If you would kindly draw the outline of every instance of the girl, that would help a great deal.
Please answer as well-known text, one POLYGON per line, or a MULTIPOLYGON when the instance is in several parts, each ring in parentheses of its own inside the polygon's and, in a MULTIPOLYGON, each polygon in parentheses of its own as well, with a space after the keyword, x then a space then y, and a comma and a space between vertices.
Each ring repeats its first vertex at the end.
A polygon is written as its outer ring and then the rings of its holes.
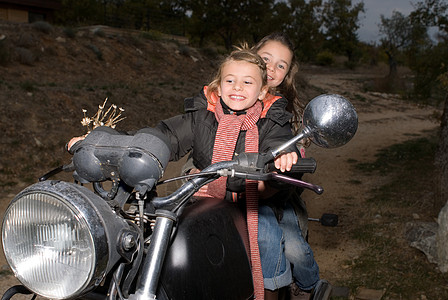
MULTIPOLYGON (((276 260, 271 254, 277 251, 283 251, 282 246, 276 251, 275 243, 281 245, 284 238, 284 251, 287 261, 291 263, 294 282, 299 289, 293 289, 296 295, 303 299, 309 298, 311 290, 315 287, 319 279, 319 269, 309 245, 304 238, 293 207, 304 205, 300 198, 300 193, 288 197, 289 201, 282 203, 272 201, 266 205, 260 205, 259 212, 259 243, 262 265, 276 260), (277 216, 281 210, 282 217, 277 216)), ((268 84, 271 93, 280 93, 289 100, 287 110, 293 113, 291 122, 294 133, 298 132, 301 126, 303 112, 305 105, 299 98, 295 85, 295 77, 298 71, 298 65, 294 58, 294 48, 288 37, 282 33, 273 33, 260 40, 253 48, 265 61, 268 73, 268 84)), ((265 288, 269 290, 274 291, 285 285, 280 271, 272 273, 272 269, 267 267, 263 269, 265 288)), ((305 157, 305 147, 309 146, 309 141, 305 141, 299 146, 301 157, 305 157)), ((276 293, 266 293, 271 294, 272 299, 276 299, 276 293)))
MULTIPOLYGON (((260 194, 262 198, 259 208, 259 233, 258 240, 264 280, 265 294, 266 299, 276 299, 278 295, 278 288, 290 285, 292 276, 299 289, 294 288, 294 293, 304 299, 309 298, 310 292, 316 285, 319 280, 319 270, 310 247, 302 235, 293 206, 303 210, 304 204, 298 192, 284 191, 277 193, 275 197, 269 197, 269 189, 260 194), (279 198, 288 199, 288 201, 278 201, 279 198)), ((294 48, 288 37, 282 33, 274 33, 265 37, 252 48, 266 63, 269 92, 263 100, 264 109, 279 122, 284 122, 282 111, 286 108, 292 115, 291 122, 294 134, 298 132, 301 126, 301 120, 305 103, 300 101, 295 85, 295 77, 298 71, 298 65, 294 58, 294 48), (286 99, 281 97, 286 95, 286 99)), ((202 107, 211 106, 216 97, 207 87, 197 96, 185 99, 185 110, 192 112, 202 107)), ((305 147, 309 145, 309 140, 299 145, 301 156, 304 157, 305 147)), ((184 167, 184 172, 196 172, 190 161, 184 167)), ((259 189, 266 189, 263 184, 259 189)), ((279 168, 282 172, 286 169, 279 168)))
MULTIPOLYGON (((162 122, 158 128, 171 138, 173 149, 173 159, 177 159, 191 151, 193 164, 196 169, 201 170, 211 163, 219 161, 232 159, 234 153, 243 152, 264 152, 284 142, 292 137, 291 129, 288 120, 292 116, 283 109, 287 104, 285 99, 272 103, 269 111, 264 111, 262 103, 259 99, 264 99, 268 89, 265 63, 258 55, 248 50, 238 50, 231 53, 221 66, 216 77, 204 92, 209 98, 207 107, 200 108, 162 122), (284 121, 279 122, 277 118, 284 121)), ((250 201, 254 196, 258 199, 257 182, 248 182, 245 187, 244 182, 228 179, 223 178, 209 184, 207 191, 202 191, 201 196, 207 195, 227 199, 231 201, 246 201, 246 206, 249 226, 258 217, 257 213, 258 203, 250 201)), ((250 245, 256 295, 258 300, 263 297, 263 278, 261 272, 262 267, 254 265, 258 255, 256 229, 249 227, 250 245), (260 273, 256 274, 257 266, 260 273)), ((298 154, 291 149, 290 153, 283 155, 275 160, 276 166, 283 170, 289 170, 293 163, 297 162, 298 154)))

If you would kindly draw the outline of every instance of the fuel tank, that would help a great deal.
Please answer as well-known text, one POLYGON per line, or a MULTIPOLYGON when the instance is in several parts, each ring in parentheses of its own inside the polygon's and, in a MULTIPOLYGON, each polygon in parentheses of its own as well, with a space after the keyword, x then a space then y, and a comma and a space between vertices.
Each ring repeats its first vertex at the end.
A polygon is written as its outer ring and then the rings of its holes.
POLYGON ((214 199, 202 199, 188 206, 183 213, 178 223, 177 231, 165 259, 164 268, 160 280, 160 284, 157 299, 238 299, 250 299, 253 295, 253 285, 249 259, 247 230, 245 218, 236 204, 214 199))

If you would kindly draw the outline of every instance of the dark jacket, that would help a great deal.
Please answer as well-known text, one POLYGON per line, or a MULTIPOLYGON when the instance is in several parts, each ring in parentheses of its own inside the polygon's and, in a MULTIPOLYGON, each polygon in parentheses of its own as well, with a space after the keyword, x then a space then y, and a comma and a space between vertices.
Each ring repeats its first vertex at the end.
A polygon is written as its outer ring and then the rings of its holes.
MULTIPOLYGON (((200 107, 192 105, 185 114, 173 117, 159 123, 157 127, 170 138, 172 150, 171 160, 178 160, 191 151, 194 166, 201 170, 211 164, 212 157, 215 138, 218 126, 214 113, 206 109, 206 103, 200 107)), ((259 132, 259 152, 266 152, 271 149, 280 145, 293 137, 291 131, 289 121, 291 114, 285 110, 287 102, 285 98, 278 98, 272 105, 264 117, 260 118, 257 124, 259 132)), ((245 138, 246 132, 241 130, 235 149, 235 153, 239 153, 244 152, 245 138)), ((228 181, 228 189, 233 192, 242 192, 245 188, 244 183, 240 181, 234 182, 228 181)), ((291 147, 290 151, 297 151, 291 147)))

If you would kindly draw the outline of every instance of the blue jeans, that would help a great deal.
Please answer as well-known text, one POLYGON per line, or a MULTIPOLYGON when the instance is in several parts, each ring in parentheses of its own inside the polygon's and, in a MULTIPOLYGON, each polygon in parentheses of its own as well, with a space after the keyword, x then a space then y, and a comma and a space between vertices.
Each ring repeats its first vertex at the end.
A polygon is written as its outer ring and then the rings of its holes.
POLYGON ((258 231, 258 241, 265 289, 274 290, 289 285, 292 281, 291 271, 295 282, 301 290, 310 290, 316 285, 319 279, 319 269, 310 246, 305 240, 302 235, 295 212, 290 204, 285 205, 282 218, 279 223, 273 211, 268 205, 260 205, 258 222, 259 226, 258 231))

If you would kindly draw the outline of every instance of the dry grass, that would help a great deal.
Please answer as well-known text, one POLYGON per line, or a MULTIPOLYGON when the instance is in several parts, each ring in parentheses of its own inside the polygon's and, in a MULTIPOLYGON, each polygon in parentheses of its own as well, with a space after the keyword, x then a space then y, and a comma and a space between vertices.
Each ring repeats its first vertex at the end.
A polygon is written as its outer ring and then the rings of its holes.
POLYGON ((358 287, 367 287, 373 289, 386 289, 383 299, 447 299, 448 291, 448 274, 443 274, 439 272, 436 265, 429 263, 425 255, 417 249, 410 247, 404 236, 406 224, 413 212, 418 211, 414 217, 421 221, 433 222, 444 203, 438 200, 434 179, 437 175, 432 163, 437 144, 437 136, 433 133, 426 138, 415 139, 380 150, 377 161, 355 165, 357 169, 371 174, 375 173, 388 178, 387 183, 371 192, 371 197, 367 203, 366 214, 360 218, 365 221, 350 232, 352 238, 358 240, 365 246, 365 250, 354 260, 346 263, 351 267, 352 275, 350 279, 337 284, 349 286, 354 294, 358 287))

